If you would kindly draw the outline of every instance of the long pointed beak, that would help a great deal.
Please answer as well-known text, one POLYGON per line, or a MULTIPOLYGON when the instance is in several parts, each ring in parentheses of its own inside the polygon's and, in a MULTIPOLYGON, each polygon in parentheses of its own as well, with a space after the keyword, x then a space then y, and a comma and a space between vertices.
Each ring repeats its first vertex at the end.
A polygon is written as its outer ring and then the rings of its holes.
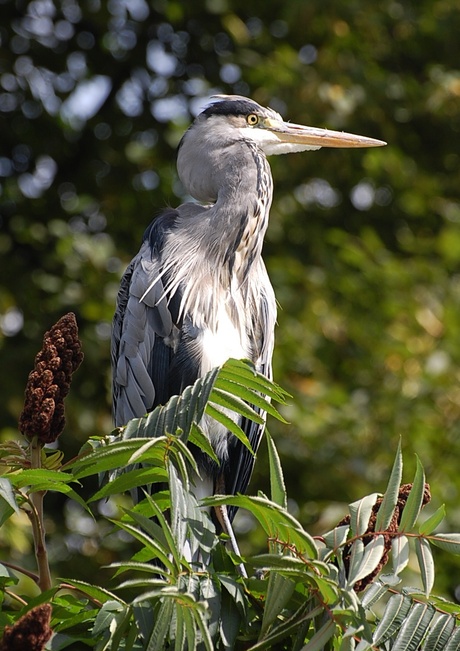
POLYGON ((294 124, 286 122, 281 123, 269 120, 268 128, 283 142, 308 146, 315 147, 353 148, 364 147, 376 147, 388 144, 383 141, 363 136, 337 131, 294 124))

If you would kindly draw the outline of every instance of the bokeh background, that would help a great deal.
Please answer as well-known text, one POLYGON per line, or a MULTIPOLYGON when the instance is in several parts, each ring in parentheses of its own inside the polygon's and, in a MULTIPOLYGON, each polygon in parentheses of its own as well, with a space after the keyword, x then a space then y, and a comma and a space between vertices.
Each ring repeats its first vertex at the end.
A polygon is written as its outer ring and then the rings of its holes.
MULTIPOLYGON (((184 197, 175 169, 175 150, 183 132, 209 95, 220 92, 247 95, 295 122, 344 130, 386 140, 388 147, 374 150, 325 150, 270 159, 275 181, 275 196, 264 254, 280 306, 274 369, 276 380, 293 395, 283 412, 290 425, 269 424, 280 451, 293 512, 312 534, 328 530, 343 516, 345 503, 384 488, 400 436, 405 458, 405 481, 411 481, 416 452, 427 470, 435 507, 446 502, 449 517, 443 529, 459 530, 460 378, 460 175, 460 5, 453 0, 382 0, 376 4, 361 0, 221 0, 195 1, 95 0, 0 0, 0 435, 3 440, 18 438, 17 425, 26 379, 44 332, 66 311, 75 311, 86 355, 67 403, 67 428, 58 443, 69 459, 89 437, 111 431, 109 347, 110 326, 120 275, 137 250, 145 227, 166 205, 177 205, 184 197)), ((130 543, 107 524, 98 525, 61 497, 48 496, 47 513, 51 558, 56 574, 96 580, 100 566, 127 552, 130 543)), ((17 519, 0 530, 0 553, 31 564, 27 523, 17 519)), ((438 552, 438 591, 453 599, 460 580, 460 564, 438 552)), ((261 536, 242 515, 239 526, 245 552, 264 546, 261 536)), ((252 480, 252 490, 268 489, 264 449, 252 480)), ((108 502, 99 509, 110 516, 117 506, 108 502)))

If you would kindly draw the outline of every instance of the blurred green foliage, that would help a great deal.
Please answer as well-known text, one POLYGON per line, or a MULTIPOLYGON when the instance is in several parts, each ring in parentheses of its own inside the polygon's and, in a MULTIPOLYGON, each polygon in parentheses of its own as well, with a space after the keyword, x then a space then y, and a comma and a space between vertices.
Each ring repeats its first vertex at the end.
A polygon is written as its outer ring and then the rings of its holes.
MULTIPOLYGON (((459 5, 449 0, 412 2, 388 0, 379 3, 303 0, 243 3, 239 0, 178 1, 2 0, 0 35, 0 390, 1 438, 14 437, 26 379, 44 332, 69 309, 77 314, 86 357, 67 403, 68 426, 59 443, 69 456, 91 435, 111 430, 109 349, 110 325, 119 279, 151 218, 166 206, 180 203, 184 195, 175 173, 175 149, 181 135, 207 96, 215 92, 244 94, 275 109, 294 122, 345 130, 387 140, 389 146, 378 150, 324 151, 271 159, 276 191, 264 255, 280 306, 274 378, 294 396, 283 412, 291 425, 269 424, 283 460, 292 510, 312 533, 334 525, 341 516, 341 505, 374 490, 382 490, 400 435, 407 460, 415 450, 423 461, 432 484, 435 506, 446 501, 452 528, 460 526, 458 462, 459 453, 460 378, 460 204, 459 200, 460 74, 458 67, 459 5)), ((59 499, 48 515, 57 559, 65 565, 81 553, 88 557, 87 572, 122 553, 124 540, 86 529, 72 507, 59 499), (73 534, 62 533, 63 514, 73 534)), ((453 597, 458 586, 453 567, 438 573, 439 587, 453 597)), ((252 482, 253 491, 267 487, 266 459, 262 451, 252 482)), ((258 547, 254 534, 247 544, 258 547)))

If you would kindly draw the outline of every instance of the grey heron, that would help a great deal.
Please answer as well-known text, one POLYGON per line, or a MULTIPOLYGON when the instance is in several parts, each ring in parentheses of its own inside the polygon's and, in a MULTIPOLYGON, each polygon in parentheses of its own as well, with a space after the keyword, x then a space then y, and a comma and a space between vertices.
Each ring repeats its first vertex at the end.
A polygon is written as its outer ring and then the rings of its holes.
MULTIPOLYGON (((330 147, 373 147, 386 144, 376 139, 284 122, 278 113, 244 96, 217 96, 196 118, 180 142, 177 160, 178 175, 187 193, 196 200, 166 210, 147 227, 139 252, 133 259, 122 278, 113 325, 112 351, 113 371, 113 403, 115 423, 120 426, 162 404, 210 370, 232 357, 251 359, 257 370, 270 378, 276 316, 275 296, 261 255, 273 193, 272 175, 266 156, 330 147)), ((245 492, 253 469, 254 456, 228 431, 209 422, 206 431, 220 463, 215 465, 206 455, 195 452, 203 486, 197 486, 197 495, 245 492)), ((263 433, 263 426, 248 422, 242 422, 255 453, 263 433)))

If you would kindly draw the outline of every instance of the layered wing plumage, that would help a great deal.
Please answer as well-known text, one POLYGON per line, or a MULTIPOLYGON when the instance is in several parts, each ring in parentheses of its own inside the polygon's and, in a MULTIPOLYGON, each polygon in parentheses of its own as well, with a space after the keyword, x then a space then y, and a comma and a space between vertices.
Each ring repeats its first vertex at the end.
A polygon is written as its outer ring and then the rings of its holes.
MULTIPOLYGON (((128 267, 121 282, 113 325, 112 348, 113 383, 113 407, 115 424, 120 426, 133 418, 142 416, 191 384, 204 372, 202 361, 210 362, 210 352, 203 349, 204 342, 209 341, 209 331, 202 317, 196 319, 183 303, 184 283, 177 284, 171 276, 171 261, 163 259, 168 238, 177 235, 183 216, 180 209, 169 210, 154 220, 145 233, 141 248, 128 267)), ((256 292, 249 283, 243 292, 247 303, 244 318, 248 325, 244 338, 248 343, 247 357, 251 357, 259 371, 271 378, 274 321, 276 310, 273 292, 261 259, 256 292)), ((222 444, 214 445, 221 462, 219 467, 199 459, 203 472, 228 493, 245 492, 253 469, 254 457, 235 437, 227 432, 218 431, 210 435, 222 437, 222 444)), ((243 419, 241 425, 249 439, 254 451, 258 449, 264 426, 243 419)), ((186 211, 188 221, 194 217, 186 211)), ((233 519, 236 509, 229 514, 233 519)))

